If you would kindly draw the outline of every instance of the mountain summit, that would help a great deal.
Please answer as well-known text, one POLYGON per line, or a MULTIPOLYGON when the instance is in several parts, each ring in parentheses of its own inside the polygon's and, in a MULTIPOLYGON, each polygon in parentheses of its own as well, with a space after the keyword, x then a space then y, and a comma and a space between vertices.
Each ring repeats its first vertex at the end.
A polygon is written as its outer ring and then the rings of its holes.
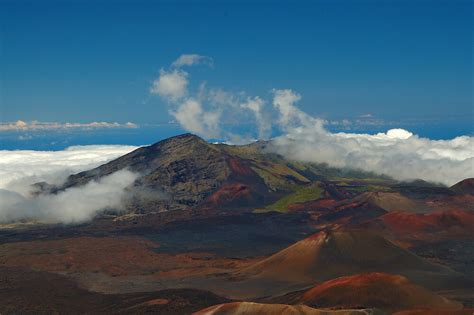
POLYGON ((246 206, 258 207, 273 200, 292 187, 312 182, 307 178, 287 165, 287 161, 280 157, 263 151, 264 146, 261 142, 243 146, 233 146, 222 144, 211 144, 197 136, 189 133, 166 139, 149 146, 145 146, 96 168, 70 176, 63 185, 48 189, 53 193, 73 187, 77 187, 124 169, 140 174, 130 190, 132 196, 130 204, 135 212, 178 210, 196 206, 213 207, 227 207, 232 208, 246 206))

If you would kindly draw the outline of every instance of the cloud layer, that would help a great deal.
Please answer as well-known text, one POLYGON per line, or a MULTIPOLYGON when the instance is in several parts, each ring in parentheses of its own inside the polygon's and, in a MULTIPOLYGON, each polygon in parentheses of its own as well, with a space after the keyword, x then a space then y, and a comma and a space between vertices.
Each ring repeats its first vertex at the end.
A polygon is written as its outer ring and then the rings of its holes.
POLYGON ((359 169, 387 175, 399 180, 411 180, 420 179, 450 185, 468 177, 474 177, 474 138, 465 136, 449 140, 432 140, 418 137, 403 129, 392 129, 385 133, 379 133, 374 135, 364 134, 338 133, 331 133, 317 126, 306 126, 292 129, 286 134, 275 139, 273 143, 273 150, 291 159, 308 162, 326 163, 332 166, 346 168, 359 169))
POLYGON ((42 195, 35 197, 31 195, 32 184, 44 181, 49 183, 58 184, 64 181, 68 175, 95 167, 138 148, 133 146, 101 145, 93 146, 75 146, 62 151, 30 151, 26 150, 8 151, 0 151, 0 222, 8 222, 23 219, 32 219, 49 222, 62 222, 66 223, 87 221, 104 208, 111 208, 120 209, 121 201, 125 195, 124 188, 131 184, 135 179, 137 175, 125 170, 117 172, 96 182, 92 182, 84 186, 70 189, 54 195, 42 195))
POLYGON ((332 133, 324 128, 325 121, 308 115, 297 108, 296 104, 302 97, 290 90, 274 90, 273 106, 278 110, 278 123, 284 131, 283 135, 274 139, 272 148, 277 152, 291 159, 308 162, 326 163, 336 167, 358 169, 388 175, 399 180, 411 180, 420 179, 450 185, 468 177, 474 177, 474 138, 466 136, 458 137, 451 140, 433 140, 421 138, 406 130, 397 128, 373 135, 349 133, 332 133))
POLYGON ((133 183, 138 175, 126 170, 121 170, 102 178, 98 181, 92 181, 83 186, 70 188, 57 194, 40 195, 35 197, 26 197, 13 191, 0 189, 0 198, 2 202, 0 205, 0 222, 11 222, 24 219, 31 220, 35 220, 47 223, 78 223, 90 220, 96 216, 100 211, 105 209, 122 210, 126 193, 125 188, 133 183))
MULTIPOLYGON (((235 93, 217 88, 208 88, 205 83, 199 82, 197 92, 191 93, 190 74, 176 66, 199 64, 197 55, 183 55, 173 62, 169 71, 162 70, 151 89, 170 104, 170 113, 184 129, 210 139, 218 139, 228 142, 238 143, 247 142, 257 139, 268 139, 272 133, 281 134, 273 142, 273 150, 290 158, 301 161, 326 163, 332 166, 359 169, 388 175, 400 180, 421 179, 451 185, 467 177, 474 177, 474 138, 467 135, 450 140, 432 140, 420 137, 406 130, 395 127, 387 132, 373 135, 349 133, 332 133, 325 129, 327 125, 340 125, 348 127, 353 123, 347 120, 329 122, 307 114, 297 107, 297 103, 302 99, 301 95, 290 89, 272 89, 267 97, 249 95, 244 92, 235 93), (240 134, 232 132, 230 126, 247 125, 253 123, 254 134, 240 134), (163 80, 173 82, 164 93, 155 88, 155 83, 163 80), (180 76, 181 80, 167 80, 170 74, 174 76, 180 76)), ((380 124, 380 121, 371 114, 361 115, 355 124, 380 124)))
POLYGON ((41 122, 37 121, 27 122, 19 120, 15 122, 0 122, 0 131, 19 131, 42 130, 47 130, 70 129, 81 129, 88 130, 92 129, 129 128, 138 128, 138 125, 131 122, 129 122, 122 124, 115 122, 102 122, 80 123, 75 123, 41 122))

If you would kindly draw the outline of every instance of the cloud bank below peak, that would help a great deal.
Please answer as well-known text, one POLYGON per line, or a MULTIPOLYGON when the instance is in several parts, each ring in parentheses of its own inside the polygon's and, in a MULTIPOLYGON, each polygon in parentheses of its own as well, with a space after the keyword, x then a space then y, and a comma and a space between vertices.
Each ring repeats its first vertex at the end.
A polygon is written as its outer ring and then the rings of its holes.
MULTIPOLYGON (((264 96, 249 95, 245 92, 236 92, 226 91, 219 88, 208 88, 204 82, 197 83, 197 89, 192 94, 191 74, 179 67, 199 64, 202 56, 196 55, 183 55, 171 64, 170 70, 161 70, 150 91, 165 100, 169 107, 169 112, 184 129, 209 139, 218 139, 226 142, 241 143, 250 142, 257 139, 269 139, 271 134, 281 134, 272 141, 273 150, 291 159, 310 162, 326 163, 332 166, 359 169, 387 175, 399 180, 408 180, 419 179, 451 185, 468 177, 474 177, 474 137, 463 136, 448 140, 433 140, 419 137, 411 132, 394 126, 385 133, 372 134, 342 133, 332 133, 325 127, 333 123, 310 115, 299 109, 296 105, 304 98, 292 89, 273 89, 264 96), (253 133, 243 134, 236 134, 229 126, 240 125, 252 125, 253 133)), ((360 118, 375 120, 371 113, 360 118)), ((343 120, 344 125, 351 122, 343 120)))
POLYGON ((99 180, 89 182, 83 186, 70 188, 56 194, 52 194, 33 196, 24 196, 16 192, 7 190, 0 189, 0 197, 3 201, 0 207, 0 222, 12 222, 24 219, 29 220, 35 220, 47 223, 79 223, 93 219, 99 212, 105 209, 123 210, 124 200, 127 195, 125 189, 135 181, 138 175, 126 170, 120 170, 99 180))
POLYGON ((104 209, 111 208, 119 211, 123 204, 123 200, 127 195, 126 188, 136 179, 137 174, 124 170, 116 172, 98 181, 93 181, 83 186, 68 189, 56 194, 35 196, 31 194, 32 190, 32 184, 45 181, 51 184, 60 184, 66 179, 68 175, 93 168, 132 151, 138 147, 132 146, 110 145, 73 146, 61 151, 34 151, 28 150, 0 151, 0 222, 5 223, 12 222, 24 219, 52 223, 76 223, 90 220, 104 209))
POLYGON ((465 136, 459 137, 449 140, 432 140, 412 135, 406 138, 409 132, 405 130, 395 129, 390 130, 386 133, 379 133, 374 135, 364 134, 334 133, 306 128, 298 128, 273 140, 273 150, 291 159, 308 162, 325 163, 335 167, 358 169, 387 175, 399 180, 412 180, 419 179, 448 185, 452 185, 461 180, 474 176, 474 138, 465 136))

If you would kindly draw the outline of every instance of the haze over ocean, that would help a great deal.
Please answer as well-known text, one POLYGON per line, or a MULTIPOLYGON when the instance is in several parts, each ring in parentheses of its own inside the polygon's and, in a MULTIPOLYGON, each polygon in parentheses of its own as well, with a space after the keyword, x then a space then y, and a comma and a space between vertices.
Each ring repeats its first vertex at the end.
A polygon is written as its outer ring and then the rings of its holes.
MULTIPOLYGON (((71 146, 82 145, 105 144, 139 145, 148 145, 175 135, 188 132, 177 124, 165 124, 157 126, 145 126, 134 129, 116 129, 108 130, 70 131, 26 132, 20 131, 0 132, 0 150, 62 150, 71 146)), ((415 124, 414 125, 406 124, 371 126, 360 127, 350 131, 357 133, 374 133, 385 132, 390 129, 399 127, 409 130, 415 134, 432 139, 451 139, 463 135, 473 135, 473 125, 471 121, 463 122, 431 122, 415 124)), ((346 131, 346 129, 335 126, 329 126, 328 129, 333 132, 346 131)), ((237 126, 236 128, 246 132, 254 126, 237 126)))

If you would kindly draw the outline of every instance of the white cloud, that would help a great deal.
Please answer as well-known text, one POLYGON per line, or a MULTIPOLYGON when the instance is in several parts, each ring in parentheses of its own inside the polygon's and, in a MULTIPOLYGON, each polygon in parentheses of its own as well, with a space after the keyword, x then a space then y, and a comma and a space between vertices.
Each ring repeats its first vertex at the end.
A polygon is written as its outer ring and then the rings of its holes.
POLYGON ((173 67, 194 66, 192 65, 202 64, 206 64, 210 66, 214 65, 213 64, 213 60, 209 57, 196 54, 183 54, 175 60, 172 64, 173 67))
POLYGON ((432 140, 419 137, 403 129, 393 129, 385 133, 379 133, 374 135, 347 133, 331 133, 323 129, 306 126, 300 126, 291 130, 285 135, 275 139, 273 148, 279 153, 296 160, 310 162, 327 163, 332 166, 372 171, 379 174, 385 174, 399 180, 410 180, 419 179, 451 185, 468 177, 474 177, 474 138, 465 136, 449 140, 432 140))
POLYGON ((27 197, 13 191, 5 190, 0 189, 0 198, 2 202, 0 205, 0 222, 11 222, 25 219, 28 220, 36 220, 41 222, 50 223, 62 222, 63 223, 78 223, 90 220, 96 216, 100 211, 106 209, 123 210, 124 199, 126 195, 125 188, 133 183, 138 175, 126 170, 122 170, 116 172, 97 181, 92 181, 83 186, 70 188, 56 194, 41 195, 34 197, 31 196, 27 197))
POLYGON ((398 128, 394 128, 396 129, 390 129, 386 134, 387 137, 394 139, 407 139, 414 135, 410 132, 406 130, 398 128))
POLYGON ((170 112, 181 125, 191 132, 201 135, 208 138, 215 138, 219 136, 219 131, 220 111, 205 111, 200 101, 193 99, 187 99, 178 107, 176 111, 172 111, 170 112))
POLYGON ((216 106, 227 107, 236 107, 239 105, 240 99, 239 95, 235 95, 235 94, 224 90, 219 88, 218 89, 214 88, 211 89, 207 92, 203 86, 199 94, 204 95, 202 98, 207 100, 216 106))
POLYGON ((188 55, 182 55, 171 65, 172 69, 168 71, 161 68, 159 77, 154 81, 150 91, 152 94, 156 94, 167 101, 170 107, 169 112, 184 129, 207 138, 215 138, 220 136, 220 126, 222 113, 227 106, 234 107, 238 104, 237 99, 233 94, 219 89, 213 89, 208 92, 205 83, 201 83, 196 94, 189 97, 188 84, 188 72, 176 68, 187 65, 188 66, 200 63, 210 63, 211 58, 194 54, 188 55))
POLYGON ((279 118, 278 119, 278 123, 283 130, 294 128, 300 126, 311 126, 317 128, 321 128, 324 121, 318 118, 314 118, 307 114, 302 111, 296 107, 296 103, 301 100, 301 96, 297 93, 289 89, 273 89, 273 104, 274 108, 278 111, 279 118))
POLYGON ((264 100, 257 96, 258 97, 250 98, 250 97, 243 103, 241 105, 242 108, 250 110, 254 114, 258 129, 258 133, 259 139, 264 139, 270 137, 271 127, 271 116, 264 114, 266 113, 264 109, 265 104, 264 100))
POLYGON ((291 120, 297 117, 301 114, 299 110, 295 107, 295 103, 297 103, 301 98, 301 96, 289 89, 279 90, 274 88, 273 92, 274 96, 273 101, 273 106, 280 112, 279 124, 285 126, 289 124, 291 120))
POLYGON ((159 77, 154 81, 149 91, 153 94, 158 94, 159 96, 171 101, 175 102, 183 98, 187 94, 188 80, 188 73, 181 70, 177 70, 167 71, 161 68, 159 77))
POLYGON ((90 219, 104 208, 113 208, 120 209, 122 199, 125 195, 124 188, 131 184, 137 176, 126 170, 115 173, 96 182, 91 182, 85 186, 67 189, 66 191, 53 195, 41 195, 34 198, 31 194, 32 184, 44 181, 54 184, 60 184, 66 179, 68 175, 93 168, 125 154, 137 148, 133 146, 105 145, 95 145, 91 146, 75 146, 62 151, 40 151, 22 150, 10 151, 4 150, 0 152, 0 222, 6 222, 23 219, 32 219, 50 222, 80 222, 90 219))
POLYGON ((87 130, 94 129, 127 128, 138 128, 137 124, 129 122, 122 124, 115 122, 101 122, 79 123, 72 123, 68 122, 64 123, 54 122, 41 122, 37 121, 27 122, 19 120, 15 122, 4 122, 0 123, 0 131, 23 131, 46 130, 69 129, 80 129, 87 130))
POLYGON ((136 146, 114 145, 91 145, 87 146, 73 146, 61 151, 44 151, 22 150, 0 150, 0 189, 6 189, 13 190, 27 196, 30 189, 30 185, 38 182, 45 181, 49 183, 60 183, 70 174, 93 168, 132 151, 137 148, 136 146))

